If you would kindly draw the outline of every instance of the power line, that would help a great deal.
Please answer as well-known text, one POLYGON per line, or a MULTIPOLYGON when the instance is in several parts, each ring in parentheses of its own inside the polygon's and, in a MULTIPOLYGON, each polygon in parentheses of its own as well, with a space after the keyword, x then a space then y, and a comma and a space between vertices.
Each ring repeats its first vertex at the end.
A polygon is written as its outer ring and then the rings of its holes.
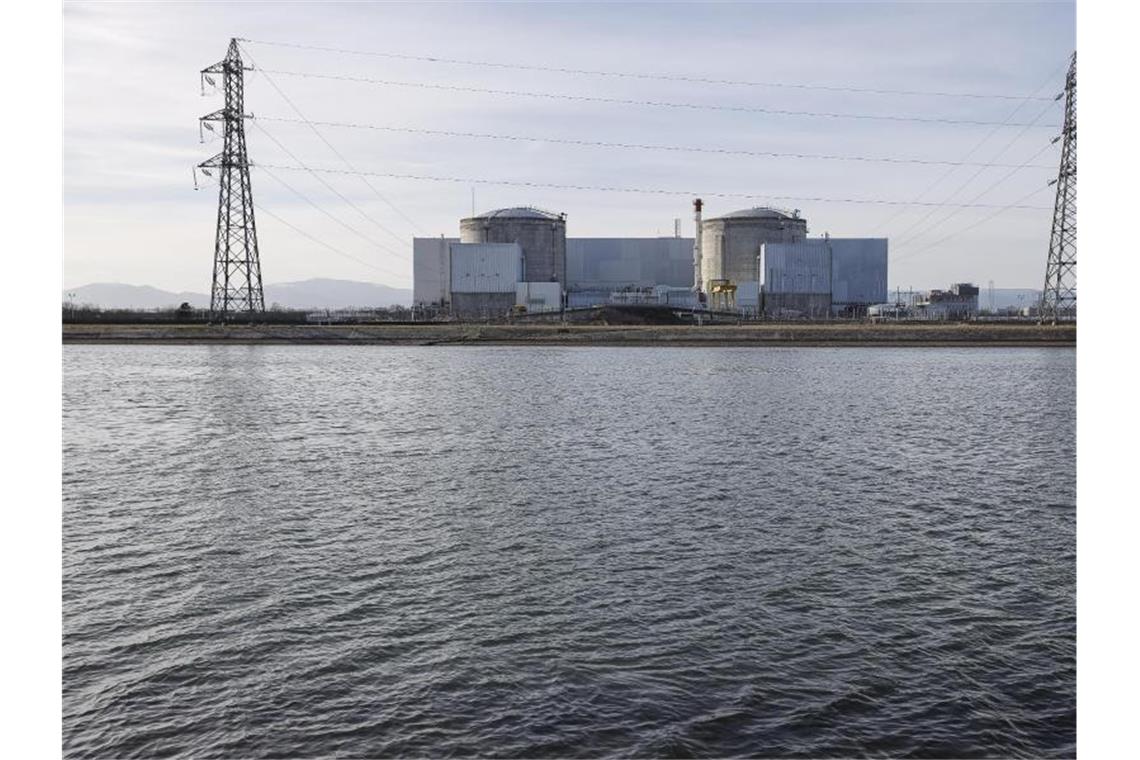
POLYGON ((1006 211, 1017 208, 1031 208, 1026 206, 1019 205, 1029 198, 1045 190, 1047 186, 1036 188, 1012 203, 998 209, 992 213, 972 224, 954 231, 934 242, 900 257, 894 259, 895 264, 909 259, 942 244, 950 239, 984 224, 990 221, 1006 211))
MULTIPOLYGON (((1053 81, 1054 77, 1060 73, 1063 68, 1059 67, 1034 91, 1033 95, 1022 100, 1006 118, 1007 123, 1033 98, 1053 81)), ((956 171, 956 167, 951 167, 944 172, 915 197, 916 204, 930 192, 956 171)), ((973 146, 963 159, 965 161, 975 154, 1000 130, 1000 126, 995 126, 977 143, 973 146)), ((886 220, 878 226, 877 230, 883 230, 902 214, 906 211, 905 207, 899 209, 886 220)), ((1048 105, 1035 120, 1039 119, 1048 110, 1048 105)))
MULTIPOLYGON (((597 186, 461 177, 451 177, 375 172, 362 172, 323 168, 312 168, 296 166, 267 165, 274 169, 320 172, 335 174, 347 174, 428 181, 572 190, 660 195, 699 196, 769 200, 885 205, 906 205, 912 202, 878 199, 838 198, 751 194, 606 186, 597 186)), ((966 208, 996 208, 994 204, 944 204, 929 203, 916 205, 959 206, 966 208)), ((1030 206, 1014 206, 1009 208, 1033 210, 1048 210, 1048 207, 1030 206)))
MULTIPOLYGON (((406 240, 370 215, 334 187, 323 177, 311 171, 306 163, 301 160, 292 152, 255 120, 252 123, 284 152, 339 198, 357 211, 361 216, 375 225, 402 244, 406 244, 406 240)), ((383 247, 378 243, 374 244, 383 247)))
MULTIPOLYGON (((314 121, 310 123, 326 127, 383 131, 389 132, 438 136, 524 142, 561 144, 578 146, 694 153, 779 158, 811 159, 841 161, 954 166, 977 166, 1010 168, 1019 165, 925 159, 872 156, 821 154, 746 150, 738 149, 616 142, 551 137, 469 132, 330 121, 314 121)), ((304 123, 299 120, 282 117, 258 116, 259 120, 286 123, 304 123)), ((1051 165, 1043 164, 1025 168, 1053 169, 1051 165)))
MULTIPOLYGON (((1022 100, 1025 96, 1001 93, 972 93, 859 87, 846 85, 825 85, 802 83, 753 81, 655 73, 624 72, 544 66, 529 64, 495 62, 392 53, 379 51, 365 51, 283 42, 247 39, 242 41, 263 45, 354 55, 426 62, 579 75, 626 78, 641 80, 675 81, 690 83, 813 90, 883 95, 926 96, 983 99, 1022 100)), ((1034 96, 1027 99, 1048 100, 1052 98, 1034 96)))
MULTIPOLYGON (((256 202, 253 202, 254 207, 260 212, 269 216, 295 232, 320 245, 329 249, 338 254, 388 275, 403 276, 393 270, 386 271, 371 263, 347 253, 307 233, 256 202)), ((203 189, 219 186, 219 180, 215 178, 202 180, 197 189, 203 189)), ((264 170, 264 166, 258 164, 255 168, 264 170)))
MULTIPOLYGON (((798 116, 818 118, 930 123, 972 126, 1000 126, 1007 127, 1026 126, 1026 124, 977 120, 927 117, 804 111, 746 106, 718 105, 630 99, 517 90, 510 90, 380 79, 365 77, 269 69, 257 69, 263 73, 304 78, 459 92, 527 97, 546 99, 683 109, 757 113, 779 116, 798 116)), ((1045 127, 1056 128, 1061 125, 1039 125, 1045 127)))
MULTIPOLYGON (((948 201, 956 197, 989 167, 982 166, 944 200, 948 201)), ((907 227, 898 237, 904 240, 911 231, 922 224, 937 212, 938 208, 933 208, 921 218, 907 227)), ((1008 142, 993 158, 997 158, 1002 155, 1027 132, 1029 128, 1024 128, 1008 142)), ((992 185, 985 191, 977 196, 979 198, 1002 183, 1022 167, 1016 167, 996 183, 992 185)), ((1025 162, 1026 165, 1035 159, 1051 147, 1053 143, 1046 143, 1042 148, 1025 162)), ((957 212, 952 212, 947 218, 935 224, 935 228, 951 217, 957 212)))
MULTIPOLYGON (((290 223, 278 215, 254 201, 253 206, 259 211, 270 216, 288 228, 314 242, 333 251, 333 252, 388 275, 403 276, 394 270, 385 270, 369 262, 347 253, 326 242, 319 239, 290 223)), ((265 166, 260 164, 256 165, 251 164, 251 167, 264 171, 268 175, 307 201, 323 213, 331 217, 328 212, 318 207, 285 182, 268 171, 265 166)), ((202 187, 213 187, 219 184, 218 180, 210 180, 202 182, 202 187)), ((338 221, 334 216, 334 221, 338 221)))
POLYGON ((410 261, 407 256, 396 251, 377 241, 344 222, 330 212, 321 207, 302 192, 298 190, 264 166, 256 164, 255 168, 260 170, 324 215, 331 219, 340 226, 380 249, 404 259, 410 261))
MULTIPOLYGON (((355 168, 350 161, 342 155, 304 115, 296 105, 284 92, 272 77, 265 70, 258 68, 251 57, 254 68, 265 74, 266 80, 274 89, 288 104, 301 120, 307 123, 320 140, 347 166, 351 169, 355 168)), ((427 234, 424 230, 380 192, 365 178, 361 178, 374 194, 408 222, 411 226, 422 233, 427 234)))
POLYGON ((311 241, 337 254, 352 260, 388 275, 393 275, 395 271, 386 271, 375 265, 369 262, 352 255, 326 242, 317 238, 292 224, 259 204, 255 203, 256 208, 290 229, 311 241))
MULTIPOLYGON (((957 207, 945 217, 926 228, 926 230, 910 237, 910 241, 917 239, 924 234, 928 233, 941 226, 960 213, 964 207, 957 207)), ((972 203, 988 194, 1013 176, 1019 169, 1014 168, 988 187, 983 191, 972 198, 970 202, 972 203)), ((1052 142, 1044 146, 1027 161, 1033 160, 1052 147, 1052 142)), ((902 237, 905 242, 905 233, 902 237)), ((932 213, 938 209, 932 209, 932 213)), ((905 244, 902 240, 899 244, 905 244)))

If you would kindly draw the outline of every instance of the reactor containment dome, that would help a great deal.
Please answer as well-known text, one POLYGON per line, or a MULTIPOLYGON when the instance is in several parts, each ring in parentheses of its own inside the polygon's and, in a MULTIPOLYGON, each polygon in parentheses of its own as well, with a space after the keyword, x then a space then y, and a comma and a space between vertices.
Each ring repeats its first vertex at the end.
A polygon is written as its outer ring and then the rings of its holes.
POLYGON ((717 217, 701 219, 701 279, 706 285, 713 282, 743 283, 759 281, 758 260, 762 246, 767 243, 793 243, 805 240, 807 235, 807 221, 797 212, 768 207, 759 207, 735 211, 717 217))
POLYGON ((566 285, 566 226, 565 215, 530 207, 515 207, 495 210, 460 220, 460 240, 464 243, 516 243, 523 249, 524 282, 558 282, 566 285))

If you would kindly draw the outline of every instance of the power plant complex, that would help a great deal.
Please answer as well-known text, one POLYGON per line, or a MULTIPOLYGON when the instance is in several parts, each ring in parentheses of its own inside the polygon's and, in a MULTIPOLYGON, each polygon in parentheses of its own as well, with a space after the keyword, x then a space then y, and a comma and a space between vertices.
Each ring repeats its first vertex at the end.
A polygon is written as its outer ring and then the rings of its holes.
POLYGON ((413 238, 413 299, 417 307, 448 314, 456 319, 491 319, 513 314, 555 311, 611 304, 655 305, 760 318, 825 318, 866 316, 869 307, 887 301, 887 240, 883 238, 808 238, 807 220, 797 211, 758 206, 704 219, 702 200, 694 200, 695 237, 681 238, 679 222, 672 237, 620 238, 568 238, 566 215, 528 207, 504 208, 460 220, 460 238, 413 238))
MULTIPOLYGON (((615 238, 567 238, 567 215, 529 207, 503 208, 460 220, 460 238, 413 238, 413 307, 430 318, 487 319, 609 305, 645 305, 744 318, 817 319, 922 315, 927 318, 968 319, 978 314, 976 285, 956 282, 948 291, 936 290, 904 311, 901 300, 887 304, 888 244, 887 238, 808 238, 808 223, 799 211, 757 206, 704 218, 703 201, 694 199, 694 238, 682 238, 678 219, 673 237, 615 238)), ((199 118, 202 130, 221 124, 222 152, 196 165, 207 177, 217 170, 219 189, 210 318, 217 321, 266 313, 245 134, 244 70, 239 40, 234 38, 223 61, 200 71, 204 88, 221 77, 226 106, 199 118)), ((1060 162, 1045 281, 1037 311, 1039 322, 1076 319, 1076 61, 1074 52, 1066 78, 1064 119, 1060 162)))

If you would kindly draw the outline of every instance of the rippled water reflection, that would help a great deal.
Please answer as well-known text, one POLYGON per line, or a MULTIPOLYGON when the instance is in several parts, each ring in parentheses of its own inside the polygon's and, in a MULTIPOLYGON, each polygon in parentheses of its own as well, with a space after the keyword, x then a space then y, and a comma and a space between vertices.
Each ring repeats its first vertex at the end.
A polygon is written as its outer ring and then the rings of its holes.
POLYGON ((1075 738, 1074 351, 1066 349, 715 349, 66 346, 64 350, 64 750, 69 757, 400 755, 592 756, 605 755, 1073 755, 1075 738))

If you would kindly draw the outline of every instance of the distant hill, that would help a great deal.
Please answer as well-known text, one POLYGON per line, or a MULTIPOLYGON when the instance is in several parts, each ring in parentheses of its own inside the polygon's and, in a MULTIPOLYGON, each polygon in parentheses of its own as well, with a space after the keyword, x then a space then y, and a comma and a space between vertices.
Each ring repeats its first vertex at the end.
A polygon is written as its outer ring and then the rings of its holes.
POLYGON ((184 302, 188 302, 196 308, 209 308, 209 295, 191 292, 171 292, 148 286, 142 286, 117 283, 96 283, 76 288, 68 289, 63 292, 64 302, 71 301, 78 305, 91 305, 109 309, 149 309, 177 307, 184 302))
POLYGON ((413 297, 412 290, 395 288, 380 284, 345 280, 323 279, 312 279, 298 282, 265 285, 265 299, 267 307, 275 303, 287 308, 329 308, 411 306, 413 297))
MULTIPOLYGON (((1041 291, 1032 289, 998 288, 994 287, 994 309, 1001 310, 1007 308, 1017 308, 1036 305, 1041 298, 1041 291)), ((984 308, 989 308, 989 296, 987 287, 982 287, 979 296, 979 307, 984 308)))
MULTIPOLYGON (((276 304, 283 308, 311 309, 328 308, 410 306, 412 301, 412 291, 374 283, 344 280, 322 279, 312 279, 296 282, 264 285, 266 307, 276 304)), ((209 294, 190 292, 171 292, 152 287, 114 283, 96 283, 63 291, 64 301, 72 300, 76 305, 92 305, 109 309, 148 309, 177 307, 186 301, 195 308, 209 308, 209 294)))

